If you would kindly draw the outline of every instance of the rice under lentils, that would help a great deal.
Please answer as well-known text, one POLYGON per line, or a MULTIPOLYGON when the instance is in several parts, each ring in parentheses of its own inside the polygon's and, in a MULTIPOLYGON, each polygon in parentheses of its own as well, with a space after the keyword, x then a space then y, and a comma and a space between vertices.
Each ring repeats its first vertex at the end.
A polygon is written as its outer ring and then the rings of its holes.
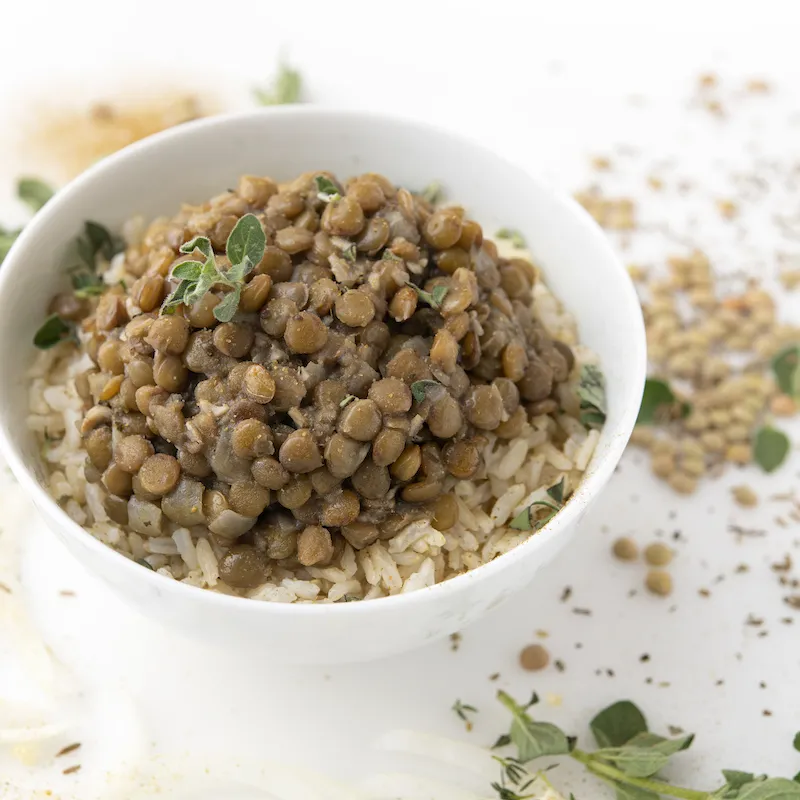
MULTIPOLYGON (((109 260, 98 254, 96 267, 105 284, 100 296, 81 299, 68 291, 55 297, 50 310, 76 326, 79 344, 65 341, 42 353, 31 371, 31 428, 40 436, 51 492, 71 517, 103 542, 165 576, 215 591, 283 602, 374 598, 427 586, 484 564, 530 537, 532 531, 511 529, 508 524, 563 477, 568 498, 585 470, 600 434, 580 424, 580 368, 596 359, 578 343, 575 323, 544 285, 526 253, 511 249, 506 258, 459 206, 436 207, 378 174, 365 174, 341 184, 329 173, 308 173, 284 185, 265 177, 242 176, 236 189, 148 225, 133 219, 124 227, 125 250, 109 260), (219 283, 194 303, 164 315, 162 305, 179 281, 171 273, 182 262, 199 258, 179 249, 196 236, 208 237, 220 272, 231 266, 224 249, 233 228, 245 214, 255 214, 267 237, 262 259, 245 278, 237 313, 221 323, 213 313, 231 289, 219 283), (320 192, 320 179, 334 182, 334 191, 320 192)), ((533 521, 547 513, 534 505, 533 521)))

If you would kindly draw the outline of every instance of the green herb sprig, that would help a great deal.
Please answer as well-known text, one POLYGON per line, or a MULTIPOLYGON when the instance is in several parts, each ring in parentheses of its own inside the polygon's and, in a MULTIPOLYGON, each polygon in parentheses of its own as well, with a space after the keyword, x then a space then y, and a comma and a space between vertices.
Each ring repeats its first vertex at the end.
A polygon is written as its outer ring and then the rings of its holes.
MULTIPOLYGON (((99 223, 92 221, 85 221, 83 233, 75 239, 73 255, 77 256, 79 263, 68 270, 74 295, 82 300, 97 296, 105 291, 106 286, 97 271, 97 256, 109 260, 124 249, 124 241, 99 223)), ((65 339, 75 338, 75 323, 50 314, 34 335, 34 345, 40 349, 49 349, 65 339)))
POLYGON ((790 442, 785 433, 769 425, 765 425, 758 430, 755 437, 753 452, 754 461, 766 472, 771 473, 783 464, 790 450, 790 442))
POLYGON ((526 248, 526 241, 520 232, 514 229, 506 228, 502 228, 495 233, 495 237, 498 239, 510 241, 515 248, 522 249, 526 248))
POLYGON ((205 261, 186 261, 179 264, 172 270, 172 276, 180 282, 162 305, 160 314, 172 314, 180 304, 192 305, 197 302, 218 284, 231 289, 213 310, 214 317, 221 322, 229 322, 237 312, 245 278, 263 258, 266 244, 266 237, 260 222, 254 214, 247 214, 239 219, 230 234, 226 243, 226 254, 232 266, 223 273, 217 267, 212 245, 207 237, 197 237, 181 246, 181 252, 187 254, 197 250, 205 257, 205 261))
MULTIPOLYGON (((516 757, 495 757, 501 767, 500 782, 491 783, 500 800, 519 800, 527 795, 521 794, 536 776, 524 766, 537 758, 565 755, 584 765, 588 771, 615 789, 617 800, 658 800, 664 796, 686 800, 800 800, 800 773, 795 779, 775 778, 737 770, 722 770, 724 784, 710 791, 697 790, 675 785, 657 777, 658 773, 669 764, 672 757, 690 747, 694 738, 692 733, 671 739, 649 732, 645 717, 635 704, 626 700, 617 702, 598 713, 591 721, 590 727, 599 748, 594 750, 579 749, 575 738, 568 736, 554 724, 534 720, 527 711, 539 701, 535 693, 530 702, 523 706, 501 690, 497 699, 511 712, 512 720, 509 732, 500 737, 494 747, 515 746, 516 757)), ((793 743, 800 751, 800 732, 793 743)))
POLYGON ((444 190, 439 182, 434 181, 429 184, 420 192, 420 196, 425 200, 432 205, 436 205, 444 199, 444 190))
POLYGON ((410 386, 413 398, 418 402, 421 403, 425 400, 429 391, 441 387, 440 383, 434 380, 427 379, 414 382, 410 386))
POLYGON ((449 291, 449 287, 440 284, 434 287, 431 292, 427 292, 412 282, 408 282, 406 285, 410 286, 416 293, 419 299, 435 309, 440 309, 443 301, 449 291))
POLYGON ((580 420, 583 425, 593 428, 600 428, 605 423, 607 411, 606 405, 605 382, 603 374, 597 366, 587 364, 583 366, 577 391, 580 402, 580 420))
POLYGON ((34 213, 38 212, 52 197, 55 193, 54 189, 39 179, 34 177, 25 177, 19 179, 17 185, 17 194, 20 200, 28 205, 34 213))
POLYGON ((302 77, 299 71, 295 70, 285 62, 281 62, 276 76, 271 86, 267 88, 255 88, 253 92, 256 100, 261 106, 268 106, 297 103, 299 102, 302 89, 302 77))
POLYGON ((324 175, 317 175, 314 179, 317 189, 317 195, 320 200, 324 202, 329 203, 339 199, 341 195, 339 188, 334 182, 324 175))
POLYGON ((691 404, 679 399, 673 390, 667 382, 659 379, 648 378, 645 382, 644 390, 636 425, 648 425, 662 423, 674 419, 687 417, 691 411, 691 404))
POLYGON ((465 724, 466 728, 468 731, 472 730, 473 724, 471 719, 469 718, 469 714, 474 714, 479 711, 474 706, 462 703, 458 698, 452 706, 452 710, 465 724))
POLYGON ((551 501, 541 500, 535 501, 521 512, 509 523, 509 527, 521 531, 539 530, 547 524, 564 506, 565 479, 563 477, 558 483, 548 488, 546 492, 551 501), (547 508, 552 512, 544 518, 539 520, 533 519, 535 511, 539 507, 547 508))
MULTIPOLYGON (((38 178, 26 177, 18 180, 17 187, 17 197, 35 213, 41 209, 44 205, 54 194, 54 190, 38 178)), ((0 226, 0 265, 2 264, 11 247, 22 232, 22 228, 8 229, 0 226)))
POLYGON ((800 344, 793 344, 780 351, 772 360, 772 366, 778 386, 783 393, 795 398, 800 398, 800 344))

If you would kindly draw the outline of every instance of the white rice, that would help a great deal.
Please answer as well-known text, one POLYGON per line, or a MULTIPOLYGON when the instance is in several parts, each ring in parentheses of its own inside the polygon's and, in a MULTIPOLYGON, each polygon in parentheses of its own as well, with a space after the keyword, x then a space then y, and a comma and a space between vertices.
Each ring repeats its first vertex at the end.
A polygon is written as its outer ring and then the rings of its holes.
MULTIPOLYGON (((599 431, 586 429, 578 419, 580 411, 576 392, 581 366, 598 361, 593 353, 579 344, 575 322, 540 280, 533 291, 536 313, 550 334, 571 346, 577 360, 571 379, 557 388, 563 412, 555 419, 545 415, 533 418, 516 439, 506 442, 487 432, 483 469, 473 480, 460 481, 450 478, 443 489, 457 500, 458 521, 449 531, 439 531, 427 521, 414 521, 393 536, 356 551, 347 543, 334 563, 313 568, 286 561, 274 566, 268 582, 247 594, 253 599, 272 602, 336 602, 374 598, 417 590, 476 568, 516 547, 536 533, 509 528, 510 522, 534 501, 548 499, 546 489, 564 478, 568 495, 575 489, 591 459, 599 439, 599 431)), ((89 366, 88 358, 66 343, 41 353, 29 371, 29 427, 40 441, 43 461, 49 470, 46 488, 72 518, 99 539, 132 559, 143 560, 161 575, 197 587, 232 594, 232 590, 219 580, 219 559, 226 550, 208 540, 205 527, 185 528, 167 521, 160 537, 144 537, 111 522, 104 510, 101 486, 87 483, 82 472, 85 458, 79 429, 83 405, 75 386, 75 377, 89 366)), ((206 409, 224 415, 226 407, 206 409)))

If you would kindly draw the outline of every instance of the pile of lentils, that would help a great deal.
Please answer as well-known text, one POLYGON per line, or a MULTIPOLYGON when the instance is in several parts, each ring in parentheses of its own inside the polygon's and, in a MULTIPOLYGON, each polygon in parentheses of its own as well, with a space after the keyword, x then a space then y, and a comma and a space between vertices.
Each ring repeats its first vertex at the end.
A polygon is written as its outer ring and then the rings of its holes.
POLYGON ((685 406, 658 428, 646 424, 635 429, 631 441, 650 450, 652 471, 679 493, 693 494, 702 475, 719 471, 726 462, 741 465, 753 462, 753 438, 766 413, 779 417, 792 416, 797 410, 794 398, 780 392, 771 374, 770 359, 786 347, 800 341, 800 326, 779 322, 773 297, 754 281, 742 294, 719 296, 712 267, 705 253, 696 251, 687 256, 675 256, 668 258, 669 276, 666 280, 648 279, 647 274, 635 268, 630 271, 641 293, 652 376, 668 380, 685 406))
POLYGON ((284 568, 329 564, 340 556, 346 541, 357 550, 391 537, 410 522, 428 518, 439 531, 451 528, 459 520, 455 498, 445 490, 453 481, 485 477, 482 456, 488 431, 505 441, 517 437, 531 416, 559 412, 556 387, 568 377, 575 361, 569 347, 550 338, 532 312, 532 288, 538 273, 527 260, 499 258, 497 248, 459 206, 437 207, 379 174, 365 174, 341 183, 330 173, 309 173, 282 185, 266 177, 242 176, 235 190, 151 224, 138 244, 127 246, 121 271, 128 279, 91 298, 56 296, 51 310, 79 324, 81 346, 95 364, 76 381, 86 407, 81 429, 87 456, 85 478, 104 487, 106 512, 114 522, 147 537, 163 535, 179 526, 201 529, 220 553, 220 579, 238 591, 264 584, 275 562, 284 568), (221 273, 231 266, 224 249, 235 224, 246 214, 255 214, 267 237, 263 258, 245 278, 236 315, 220 322, 213 313, 231 287, 217 284, 191 305, 180 304, 168 315, 161 306, 179 282, 171 274, 178 264, 198 257, 179 250, 196 236, 208 237, 221 273))

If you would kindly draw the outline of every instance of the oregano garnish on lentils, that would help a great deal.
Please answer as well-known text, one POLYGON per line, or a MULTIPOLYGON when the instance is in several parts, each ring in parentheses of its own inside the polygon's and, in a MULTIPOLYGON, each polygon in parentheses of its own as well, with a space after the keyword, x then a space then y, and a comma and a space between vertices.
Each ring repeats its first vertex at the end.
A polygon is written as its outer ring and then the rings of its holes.
POLYGON ((226 254, 232 265, 225 273, 218 269, 212 245, 208 238, 199 236, 181 246, 180 251, 186 255, 198 250, 204 257, 204 261, 185 261, 174 267, 171 274, 179 283, 162 305, 160 314, 172 314, 180 304, 192 305, 201 299, 216 286, 223 286, 230 289, 213 311, 214 317, 221 322, 229 322, 237 312, 246 277, 263 258, 266 245, 266 238, 263 228, 255 215, 247 213, 237 221, 226 242, 226 254))

